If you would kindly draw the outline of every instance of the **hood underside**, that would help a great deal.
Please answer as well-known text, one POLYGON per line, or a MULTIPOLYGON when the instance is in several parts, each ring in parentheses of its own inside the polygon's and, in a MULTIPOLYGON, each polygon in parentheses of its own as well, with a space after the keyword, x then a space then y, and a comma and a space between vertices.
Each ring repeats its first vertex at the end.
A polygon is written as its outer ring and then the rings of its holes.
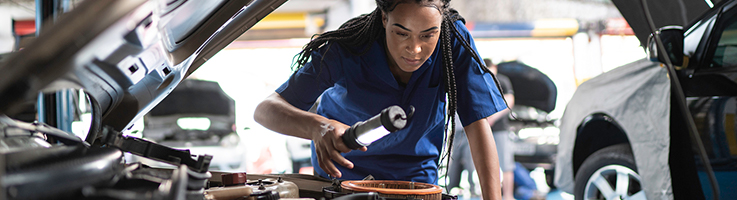
MULTIPOLYGON (((712 7, 721 2, 721 0, 644 0, 646 1, 656 29, 670 25, 677 25, 685 27, 690 25, 712 7)), ((614 4, 632 28, 641 44, 644 48, 647 43, 647 39, 651 32, 643 8, 641 0, 612 0, 614 4)))
POLYGON ((38 37, 29 45, 0 64, 0 108, 0 114, 13 114, 12 108, 23 102, 34 98, 42 91, 53 91, 64 88, 82 88, 99 108, 97 113, 103 124, 120 131, 130 127, 134 121, 147 113, 160 102, 184 79, 215 54, 225 47, 267 15, 283 4, 287 0, 218 0, 198 1, 176 0, 97 0, 81 2, 73 9, 53 20, 53 24, 43 26, 38 37))

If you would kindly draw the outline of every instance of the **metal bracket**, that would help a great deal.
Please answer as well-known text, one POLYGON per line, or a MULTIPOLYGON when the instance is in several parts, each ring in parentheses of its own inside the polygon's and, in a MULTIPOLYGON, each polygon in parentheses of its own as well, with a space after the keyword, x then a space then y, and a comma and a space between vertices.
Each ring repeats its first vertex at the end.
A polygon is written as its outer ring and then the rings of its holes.
POLYGON ((106 127, 103 128, 101 142, 103 145, 107 145, 118 148, 126 152, 163 162, 177 166, 183 164, 193 171, 202 173, 208 171, 213 156, 205 154, 203 155, 191 155, 190 150, 181 150, 175 149, 146 140, 139 138, 125 136, 121 133, 112 129, 112 127, 106 127))

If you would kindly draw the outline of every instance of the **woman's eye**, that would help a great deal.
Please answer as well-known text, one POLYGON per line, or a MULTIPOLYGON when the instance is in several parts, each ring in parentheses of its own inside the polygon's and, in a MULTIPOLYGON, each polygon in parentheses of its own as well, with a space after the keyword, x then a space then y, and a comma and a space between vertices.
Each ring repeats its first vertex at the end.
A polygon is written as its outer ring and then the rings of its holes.
POLYGON ((428 35, 422 35, 423 38, 431 38, 435 36, 432 34, 428 35))
POLYGON ((395 32, 397 35, 405 37, 409 35, 408 34, 397 32, 395 32))

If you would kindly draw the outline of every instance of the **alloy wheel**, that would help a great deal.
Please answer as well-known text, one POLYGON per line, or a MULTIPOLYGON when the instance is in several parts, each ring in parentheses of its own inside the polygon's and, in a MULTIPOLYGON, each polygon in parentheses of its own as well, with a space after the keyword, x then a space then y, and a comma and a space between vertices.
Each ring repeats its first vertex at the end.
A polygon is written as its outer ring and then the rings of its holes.
POLYGON ((646 196, 641 186, 641 178, 636 172, 629 168, 621 165, 611 164, 612 165, 607 165, 599 169, 590 176, 585 187, 583 199, 627 200, 645 200, 646 196))

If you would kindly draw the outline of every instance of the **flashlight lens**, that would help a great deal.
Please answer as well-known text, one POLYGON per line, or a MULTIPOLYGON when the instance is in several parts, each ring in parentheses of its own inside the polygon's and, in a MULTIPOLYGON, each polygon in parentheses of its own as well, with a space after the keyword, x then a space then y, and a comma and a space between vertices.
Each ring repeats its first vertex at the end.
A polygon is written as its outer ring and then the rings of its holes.
POLYGON ((363 143, 365 147, 366 146, 381 138, 390 133, 384 126, 380 126, 378 127, 373 129, 358 137, 357 139, 362 145, 363 143))

